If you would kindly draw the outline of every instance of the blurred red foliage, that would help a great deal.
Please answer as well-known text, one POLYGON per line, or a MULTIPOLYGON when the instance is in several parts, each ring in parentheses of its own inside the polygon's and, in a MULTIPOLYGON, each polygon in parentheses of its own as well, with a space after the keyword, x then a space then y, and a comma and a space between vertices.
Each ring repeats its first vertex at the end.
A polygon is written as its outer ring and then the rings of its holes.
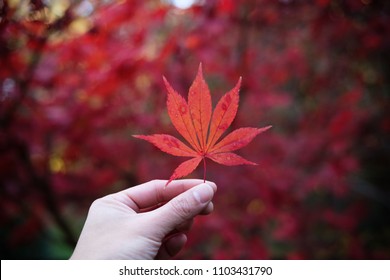
MULTIPOLYGON (((186 95, 199 63, 203 64, 206 79, 211 88, 213 104, 242 76, 240 110, 231 127, 274 125, 271 131, 242 150, 242 155, 261 163, 258 167, 230 167, 229 171, 212 163, 207 177, 219 186, 213 214, 197 220, 189 236, 188 245, 179 258, 247 259, 270 258, 314 259, 333 258, 390 258, 389 195, 388 181, 390 121, 388 115, 390 24, 390 4, 385 1, 322 1, 288 0, 226 1, 220 0, 202 1, 185 10, 175 8, 166 1, 69 1, 36 1, 3 1, 0 5, 0 200, 3 209, 0 215, 1 258, 68 258, 90 205, 97 197, 156 178, 167 179, 179 160, 131 138, 131 134, 150 134, 157 130, 166 133, 173 133, 165 107, 166 95, 162 79, 163 74, 181 94, 186 95)), ((199 171, 193 176, 202 177, 199 171)))

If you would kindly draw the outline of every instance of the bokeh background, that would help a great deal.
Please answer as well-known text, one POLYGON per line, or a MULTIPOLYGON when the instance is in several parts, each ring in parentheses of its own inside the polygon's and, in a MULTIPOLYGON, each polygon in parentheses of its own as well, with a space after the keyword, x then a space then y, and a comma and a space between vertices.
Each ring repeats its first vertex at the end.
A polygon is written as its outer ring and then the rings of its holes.
MULTIPOLYGON (((90 204, 98 197, 157 178, 166 180, 183 159, 164 154, 148 143, 132 138, 132 134, 170 133, 178 136, 170 122, 165 106, 166 94, 162 79, 163 74, 184 97, 202 61, 205 78, 211 89, 213 104, 243 76, 239 111, 232 127, 273 125, 272 129, 262 134, 238 153, 250 160, 258 162, 259 166, 226 167, 209 162, 207 178, 219 184, 214 214, 198 219, 189 235, 189 241, 178 259, 390 259, 389 129, 390 43, 390 1, 366 0, 262 0, 158 1, 130 0, 126 1, 90 0, 1 0, 0 5, 0 251, 1 259, 65 259, 70 256, 83 224, 90 204)), ((202 178, 204 173, 199 169, 189 177, 202 178)))

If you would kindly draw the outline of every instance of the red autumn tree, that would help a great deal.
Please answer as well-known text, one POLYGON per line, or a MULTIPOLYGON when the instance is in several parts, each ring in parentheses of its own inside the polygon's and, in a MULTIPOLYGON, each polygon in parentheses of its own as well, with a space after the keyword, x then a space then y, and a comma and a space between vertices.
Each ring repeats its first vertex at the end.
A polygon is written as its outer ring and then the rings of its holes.
MULTIPOLYGON (((237 77, 242 76, 239 110, 231 130, 248 124, 258 127, 272 124, 274 128, 242 150, 242 155, 259 163, 256 167, 229 167, 229 171, 215 164, 208 169, 208 178, 219 185, 214 214, 197 221, 189 237, 189 245, 180 258, 388 258, 390 245, 386 220, 389 214, 388 181, 389 152, 387 147, 390 123, 387 116, 389 87, 390 7, 385 1, 221 1, 202 1, 185 10, 177 9, 167 1, 72 1, 3 1, 0 5, 0 130, 1 250, 2 258, 67 258, 73 248, 90 203, 99 196, 155 178, 168 178, 181 160, 167 156, 131 137, 135 134, 151 134, 157 131, 174 135, 165 106, 166 96, 162 75, 166 77, 177 91, 185 96, 196 73, 197 65, 202 62, 213 100, 217 100, 236 83, 237 77)), ((203 177, 202 172, 196 172, 193 177, 203 177)))

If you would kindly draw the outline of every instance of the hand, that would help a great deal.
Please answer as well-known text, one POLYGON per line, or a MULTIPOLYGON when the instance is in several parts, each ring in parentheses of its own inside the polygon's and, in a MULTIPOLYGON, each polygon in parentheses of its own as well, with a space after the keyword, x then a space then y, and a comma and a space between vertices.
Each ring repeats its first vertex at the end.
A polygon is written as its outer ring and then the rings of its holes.
POLYGON ((209 214, 213 209, 212 199, 217 188, 215 184, 211 182, 204 184, 202 180, 179 180, 173 181, 165 188, 166 181, 160 180, 154 180, 104 197, 94 201, 90 208, 87 219, 71 259, 165 259, 175 256, 183 247, 187 239, 185 232, 189 230, 195 217, 199 214, 209 214))

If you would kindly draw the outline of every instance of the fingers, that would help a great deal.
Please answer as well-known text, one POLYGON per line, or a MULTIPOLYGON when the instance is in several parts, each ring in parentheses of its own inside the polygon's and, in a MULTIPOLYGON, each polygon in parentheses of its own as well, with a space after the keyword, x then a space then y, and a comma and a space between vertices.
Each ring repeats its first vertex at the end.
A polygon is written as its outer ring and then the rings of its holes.
MULTIPOLYGON (((212 201, 198 214, 203 215, 207 215, 211 213, 214 210, 214 206, 212 201)), ((147 212, 152 211, 160 207, 166 203, 161 203, 158 205, 156 205, 152 207, 146 208, 144 208, 136 212, 142 213, 140 212, 147 212)), ((134 209, 138 209, 137 205, 131 208, 134 209)))
POLYGON ((207 184, 202 183, 184 192, 172 199, 164 205, 150 213, 155 223, 160 229, 164 237, 170 232, 188 220, 190 220, 201 212, 206 213, 211 210, 212 204, 210 204, 215 192, 214 188, 207 184))
POLYGON ((191 220, 184 221, 184 222, 180 224, 175 227, 174 232, 188 232, 192 226, 194 221, 193 219, 189 219, 191 220))
POLYGON ((180 233, 175 235, 171 236, 164 241, 156 257, 156 259, 169 259, 175 256, 184 246, 187 240, 187 236, 183 233, 180 233))
MULTIPOLYGON (((167 181, 165 180, 154 180, 122 191, 115 194, 116 198, 138 212, 139 211, 146 208, 152 208, 164 203, 170 200, 180 194, 192 188, 197 185, 201 184, 204 180, 196 179, 185 179, 183 180, 177 180, 173 181, 167 186, 165 186, 167 181)), ((212 182, 207 182, 215 193, 217 186, 212 182)))
POLYGON ((211 213, 214 209, 214 206, 212 201, 210 201, 206 206, 199 214, 202 215, 207 215, 211 213))
POLYGON ((186 234, 190 229, 194 221, 195 220, 191 219, 180 224, 172 231, 165 237, 163 241, 159 251, 156 257, 156 259, 168 259, 176 255, 182 248, 185 244, 187 240, 187 238, 186 234))

